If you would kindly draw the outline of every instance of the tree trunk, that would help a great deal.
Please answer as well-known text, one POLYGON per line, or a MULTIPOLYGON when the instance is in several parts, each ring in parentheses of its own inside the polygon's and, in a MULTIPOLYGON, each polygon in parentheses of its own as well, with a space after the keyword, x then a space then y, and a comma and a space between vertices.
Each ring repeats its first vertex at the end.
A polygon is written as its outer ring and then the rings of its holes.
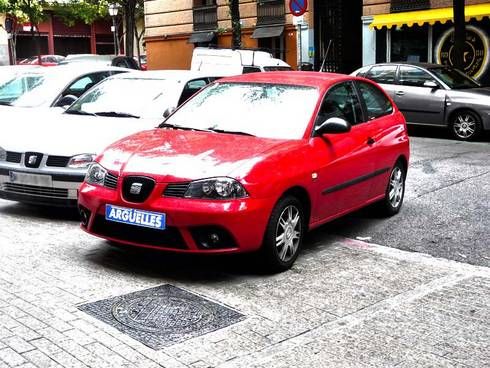
POLYGON ((453 0, 454 24, 455 29, 454 33, 455 41, 454 45, 453 62, 453 66, 464 72, 464 56, 465 34, 465 0, 453 0))
POLYGON ((135 25, 135 18, 136 4, 136 0, 127 0, 124 14, 125 24, 125 55, 130 57, 134 57, 134 47, 135 25))
POLYGON ((239 4, 239 0, 229 0, 230 13, 231 17, 232 29, 232 48, 241 48, 241 30, 240 17, 239 4))

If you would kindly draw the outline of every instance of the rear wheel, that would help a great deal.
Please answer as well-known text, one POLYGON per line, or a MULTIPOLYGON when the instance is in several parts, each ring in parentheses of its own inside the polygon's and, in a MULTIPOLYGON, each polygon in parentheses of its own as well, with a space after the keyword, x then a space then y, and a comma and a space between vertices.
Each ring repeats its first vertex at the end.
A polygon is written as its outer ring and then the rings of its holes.
POLYGON ((272 212, 265 234, 262 250, 268 271, 279 272, 284 271, 290 268, 297 258, 302 242, 305 228, 303 208, 300 201, 291 195, 283 198, 277 203, 272 212))
POLYGON ((478 137, 481 131, 481 122, 479 117, 476 113, 467 110, 463 110, 456 113, 451 120, 450 125, 450 129, 452 134, 456 139, 466 141, 472 140, 478 137))
POLYGON ((399 212, 403 203, 405 188, 406 171, 405 167, 399 160, 395 165, 391 171, 389 179, 386 190, 384 199, 379 202, 379 209, 383 215, 388 216, 393 216, 399 212))

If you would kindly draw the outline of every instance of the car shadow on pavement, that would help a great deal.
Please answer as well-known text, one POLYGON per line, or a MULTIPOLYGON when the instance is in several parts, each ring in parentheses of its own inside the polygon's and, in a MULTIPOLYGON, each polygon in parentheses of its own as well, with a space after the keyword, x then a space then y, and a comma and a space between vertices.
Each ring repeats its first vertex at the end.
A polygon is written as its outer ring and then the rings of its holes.
MULTIPOLYGON (((459 142, 453 138, 448 130, 443 128, 428 126, 408 125, 408 132, 410 137, 416 137, 433 138, 451 140, 455 142, 459 142)), ((490 131, 484 131, 479 138, 473 142, 490 142, 490 131)))
POLYGON ((41 206, 12 202, 6 202, 8 205, 0 207, 0 214, 15 216, 20 216, 27 219, 42 219, 58 221, 73 221, 79 222, 80 218, 76 208, 69 208, 57 207, 41 206))

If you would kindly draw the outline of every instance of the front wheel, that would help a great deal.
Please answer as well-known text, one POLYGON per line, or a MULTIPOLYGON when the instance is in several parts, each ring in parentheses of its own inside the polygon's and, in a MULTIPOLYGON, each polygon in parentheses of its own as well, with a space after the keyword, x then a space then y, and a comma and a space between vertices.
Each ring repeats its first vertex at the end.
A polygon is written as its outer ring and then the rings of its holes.
POLYGON ((379 209, 382 214, 386 216, 392 216, 396 214, 400 211, 404 198, 405 188, 406 170, 403 164, 399 160, 395 165, 391 171, 389 179, 385 193, 385 197, 379 202, 379 209))
POLYGON ((459 140, 466 141, 472 140, 478 137, 481 131, 481 125, 480 118, 474 113, 470 111, 460 111, 454 115, 450 123, 450 129, 453 136, 454 137, 459 140))
POLYGON ((281 198, 274 208, 271 214, 264 238, 262 250, 268 271, 281 272, 291 268, 297 257, 302 243, 305 228, 303 208, 299 200, 291 196, 281 198))

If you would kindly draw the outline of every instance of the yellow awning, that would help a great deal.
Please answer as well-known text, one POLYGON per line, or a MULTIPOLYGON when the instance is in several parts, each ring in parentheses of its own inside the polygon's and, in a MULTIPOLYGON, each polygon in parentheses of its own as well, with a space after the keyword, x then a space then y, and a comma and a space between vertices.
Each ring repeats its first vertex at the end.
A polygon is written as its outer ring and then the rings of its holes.
MULTIPOLYGON (((441 8, 426 10, 397 13, 375 15, 373 21, 369 27, 379 29, 385 26, 388 28, 392 28, 394 26, 400 27, 404 25, 410 27, 416 24, 421 26, 426 23, 433 25, 437 22, 445 23, 453 20, 453 7, 448 7, 446 8, 441 8)), ((490 17, 490 4, 466 5, 465 8, 465 19, 468 21, 473 18, 477 20, 481 20, 485 17, 490 17)))

